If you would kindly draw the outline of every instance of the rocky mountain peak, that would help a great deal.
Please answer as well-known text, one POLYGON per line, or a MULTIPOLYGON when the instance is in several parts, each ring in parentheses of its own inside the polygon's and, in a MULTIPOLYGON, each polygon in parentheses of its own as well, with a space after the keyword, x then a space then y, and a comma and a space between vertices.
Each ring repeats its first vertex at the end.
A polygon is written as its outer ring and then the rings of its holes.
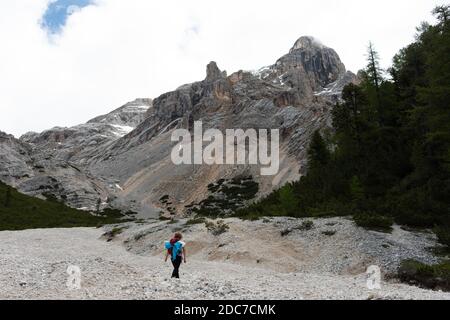
POLYGON ((339 56, 333 49, 326 46, 316 39, 309 36, 305 36, 299 38, 289 52, 278 60, 272 69, 276 71, 276 75, 280 80, 280 82, 288 84, 292 87, 297 89, 301 97, 306 98, 312 96, 312 92, 321 90, 330 84, 338 80, 345 75, 346 69, 339 56))
POLYGON ((322 49, 326 48, 320 41, 313 37, 309 36, 302 36, 297 40, 292 48, 291 47, 290 53, 291 53, 296 50, 302 49, 306 50, 317 49, 322 49))
POLYGON ((335 50, 326 46, 314 37, 308 36, 301 36, 294 44, 288 53, 277 60, 275 64, 260 69, 252 74, 263 80, 282 87, 291 89, 291 98, 288 99, 290 105, 294 100, 297 104, 304 105, 308 105, 313 101, 315 93, 322 92, 331 93, 336 96, 336 90, 326 90, 336 82, 345 83, 348 79, 348 75, 345 67, 335 50))
POLYGON ((223 72, 219 69, 216 62, 214 61, 212 61, 207 65, 206 70, 206 81, 213 81, 224 77, 225 75, 226 77, 226 73, 225 71, 223 72))

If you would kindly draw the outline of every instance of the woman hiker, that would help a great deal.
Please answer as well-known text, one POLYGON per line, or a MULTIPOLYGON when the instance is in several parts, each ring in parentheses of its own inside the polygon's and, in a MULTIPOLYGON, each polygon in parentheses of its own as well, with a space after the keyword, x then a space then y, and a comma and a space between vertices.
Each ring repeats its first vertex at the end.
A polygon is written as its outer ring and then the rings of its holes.
POLYGON ((172 273, 172 278, 179 278, 179 268, 183 259, 186 264, 186 255, 185 244, 182 240, 181 242, 182 236, 181 232, 176 232, 171 240, 165 242, 165 247, 167 251, 165 258, 165 263, 170 255, 171 259, 174 269, 172 273))

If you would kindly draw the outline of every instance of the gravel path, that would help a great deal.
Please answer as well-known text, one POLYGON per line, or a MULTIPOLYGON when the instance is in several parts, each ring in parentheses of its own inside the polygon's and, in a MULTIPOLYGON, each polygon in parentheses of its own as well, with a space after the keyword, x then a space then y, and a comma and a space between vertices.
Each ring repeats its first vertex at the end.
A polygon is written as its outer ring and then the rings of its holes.
MULTIPOLYGON (((366 277, 364 273, 353 274, 346 272, 337 273, 324 270, 311 271, 307 268, 294 271, 276 270, 276 264, 261 265, 235 261, 224 262, 219 259, 206 259, 205 249, 200 250, 192 240, 192 251, 187 264, 181 266, 181 280, 169 279, 171 268, 168 263, 164 264, 161 253, 152 252, 136 254, 132 249, 140 248, 135 244, 130 244, 126 237, 149 226, 133 226, 117 240, 107 243, 101 236, 105 230, 89 228, 31 230, 12 232, 0 232, 0 299, 211 299, 420 299, 450 299, 450 293, 436 292, 391 282, 382 282, 380 290, 369 290, 366 285, 366 277), (67 268, 71 265, 79 266, 81 273, 81 289, 69 289, 66 284, 68 277, 67 268), (124 239, 128 250, 121 244, 124 239)), ((189 246, 189 235, 193 238, 195 234, 201 235, 201 226, 193 226, 191 230, 185 230, 186 240, 189 246)), ((236 233, 236 226, 230 221, 231 226, 228 235, 224 234, 222 241, 236 233)), ((154 227, 163 227, 163 223, 155 223, 154 227)), ((142 242, 145 237, 140 236, 137 240, 142 242)), ((244 229, 247 223, 241 223, 244 229)))

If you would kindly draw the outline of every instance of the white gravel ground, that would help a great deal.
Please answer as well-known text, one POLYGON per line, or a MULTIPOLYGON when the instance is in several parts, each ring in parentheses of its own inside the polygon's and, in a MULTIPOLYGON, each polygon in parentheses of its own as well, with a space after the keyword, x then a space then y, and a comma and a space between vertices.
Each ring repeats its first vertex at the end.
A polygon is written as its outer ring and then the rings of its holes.
POLYGON ((181 280, 170 279, 171 267, 169 262, 164 264, 161 252, 161 241, 183 225, 185 221, 178 224, 163 222, 141 225, 133 224, 113 241, 107 242, 101 236, 105 230, 89 228, 31 230, 12 232, 0 232, 0 299, 446 299, 450 300, 450 293, 437 292, 392 282, 381 281, 381 289, 369 290, 366 284, 365 264, 378 262, 392 265, 401 254, 399 250, 415 255, 423 255, 422 259, 429 259, 421 248, 426 244, 433 244, 430 235, 418 235, 401 230, 394 231, 392 235, 372 234, 355 227, 350 227, 352 222, 340 218, 315 220, 315 228, 309 231, 296 230, 284 238, 279 235, 279 230, 301 221, 282 218, 266 222, 244 222, 234 219, 227 220, 231 230, 217 238, 205 232, 203 225, 183 226, 189 255, 187 264, 181 266, 181 280), (379 252, 385 259, 364 256, 363 251, 351 249, 369 245, 373 237, 378 238, 376 246, 380 246, 380 237, 390 245, 379 252), (67 285, 67 269, 72 264, 81 269, 81 289, 70 289, 67 285), (337 231, 334 236, 322 235, 322 229, 334 227, 337 231), (362 238, 367 233, 370 241, 362 238), (260 259, 254 259, 254 255, 261 255, 260 259), (347 260, 340 256, 345 252, 347 260), (296 248, 288 247, 293 242, 296 248), (253 251, 247 246, 256 246, 253 251), (262 244, 256 245, 251 239, 262 244))

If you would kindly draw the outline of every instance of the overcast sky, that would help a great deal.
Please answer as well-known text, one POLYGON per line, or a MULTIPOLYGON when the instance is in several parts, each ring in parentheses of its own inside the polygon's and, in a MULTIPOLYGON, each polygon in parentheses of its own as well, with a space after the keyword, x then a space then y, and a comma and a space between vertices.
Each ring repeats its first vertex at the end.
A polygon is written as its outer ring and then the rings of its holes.
POLYGON ((348 69, 355 72, 365 65, 365 53, 368 42, 373 41, 382 58, 383 67, 389 66, 392 57, 399 49, 413 41, 416 27, 423 21, 433 22, 430 12, 435 5, 449 2, 436 0, 295 0, 259 1, 231 0, 224 1, 204 0, 174 0, 168 1, 126 0, 0 0, 0 130, 19 136, 28 131, 40 131, 56 126, 69 126, 82 123, 96 116, 110 111, 137 97, 155 97, 182 84, 203 79, 207 62, 213 60, 230 73, 241 69, 250 70, 271 64, 288 51, 298 37, 305 35, 314 36, 326 45, 335 49, 348 69))

